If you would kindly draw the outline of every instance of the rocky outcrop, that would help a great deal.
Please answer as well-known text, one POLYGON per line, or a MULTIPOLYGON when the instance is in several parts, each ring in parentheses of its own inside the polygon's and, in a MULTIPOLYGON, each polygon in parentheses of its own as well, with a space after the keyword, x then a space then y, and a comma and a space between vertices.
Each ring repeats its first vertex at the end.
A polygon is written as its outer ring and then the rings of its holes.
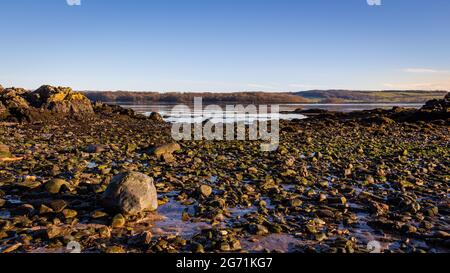
POLYGON ((422 107, 421 111, 437 112, 441 112, 446 113, 450 112, 450 93, 446 93, 448 94, 443 98, 445 99, 433 100, 429 101, 422 107))
POLYGON ((56 87, 45 85, 33 92, 28 95, 28 100, 33 107, 38 108, 60 114, 71 114, 78 115, 93 114, 94 112, 92 105, 89 99, 82 94, 74 91, 68 87, 56 87))
POLYGON ((157 192, 152 178, 144 174, 136 172, 127 172, 115 176, 104 193, 103 198, 103 203, 106 208, 112 210, 128 215, 135 215, 144 211, 155 211, 158 207, 157 192))
POLYGON ((12 88, 0 89, 0 118, 4 119, 20 121, 29 121, 44 120, 51 117, 66 116, 83 116, 93 114, 94 112, 91 102, 82 93, 74 92, 71 88, 61 87, 54 87, 46 85, 41 87, 35 91, 31 92, 21 88, 12 88))

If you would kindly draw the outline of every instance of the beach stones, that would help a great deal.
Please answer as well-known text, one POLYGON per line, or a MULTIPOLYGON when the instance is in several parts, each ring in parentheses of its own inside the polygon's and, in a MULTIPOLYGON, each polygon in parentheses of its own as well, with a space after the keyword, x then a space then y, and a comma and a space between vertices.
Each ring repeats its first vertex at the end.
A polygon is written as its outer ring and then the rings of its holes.
POLYGON ((61 190, 62 188, 69 189, 69 183, 62 179, 56 178, 51 180, 45 184, 45 190, 49 193, 54 194, 58 194, 61 190))
POLYGON ((208 197, 212 194, 212 188, 210 186, 206 185, 201 185, 200 188, 200 192, 203 196, 208 197))
POLYGON ((152 178, 144 174, 137 172, 126 172, 115 176, 107 188, 103 195, 103 203, 106 208, 129 215, 135 215, 144 211, 155 211, 158 207, 157 193, 152 178))
POLYGON ((69 188, 69 184, 65 180, 55 178, 57 179, 53 179, 46 183, 45 186, 46 191, 52 194, 58 194, 62 188, 70 189, 69 188))
POLYGON ((101 153, 108 150, 109 147, 107 145, 91 144, 92 145, 88 145, 85 149, 85 152, 90 153, 101 153))
POLYGON ((113 217, 111 225, 114 228, 121 228, 125 225, 126 221, 125 217, 121 214, 118 214, 113 217))
POLYGON ((258 224, 250 224, 248 227, 248 231, 252 234, 256 235, 260 235, 261 236, 269 234, 269 230, 264 225, 258 224))
POLYGON ((3 158, 11 158, 12 156, 11 152, 10 151, 9 146, 2 144, 0 144, 0 159, 3 158))
POLYGON ((167 154, 171 154, 176 151, 181 150, 181 146, 177 143, 173 142, 175 143, 171 143, 160 146, 154 149, 153 153, 156 157, 160 158, 164 155, 167 154))

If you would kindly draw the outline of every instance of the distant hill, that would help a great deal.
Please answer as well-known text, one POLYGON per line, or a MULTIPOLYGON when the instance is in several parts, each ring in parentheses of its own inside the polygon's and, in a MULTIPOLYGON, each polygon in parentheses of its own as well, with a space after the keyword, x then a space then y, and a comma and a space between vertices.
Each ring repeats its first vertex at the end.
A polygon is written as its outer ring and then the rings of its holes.
POLYGON ((422 91, 418 90, 410 91, 387 90, 383 91, 369 91, 335 90, 312 90, 308 91, 296 92, 295 94, 307 99, 312 102, 329 103, 350 103, 354 102, 365 103, 423 103, 429 100, 442 98, 446 95, 447 91, 422 91))
POLYGON ((169 93, 147 92, 108 91, 89 91, 84 93, 87 97, 93 101, 112 102, 143 103, 183 103, 187 104, 193 102, 195 97, 202 97, 204 103, 240 103, 245 104, 280 103, 307 103, 309 100, 292 93, 277 93, 255 92, 218 93, 207 92, 203 93, 169 93))

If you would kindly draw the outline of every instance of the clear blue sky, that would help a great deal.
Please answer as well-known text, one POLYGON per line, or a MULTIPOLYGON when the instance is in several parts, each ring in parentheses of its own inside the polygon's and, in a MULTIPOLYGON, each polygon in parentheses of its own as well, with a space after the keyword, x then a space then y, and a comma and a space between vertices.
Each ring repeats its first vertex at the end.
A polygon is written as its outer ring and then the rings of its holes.
POLYGON ((294 91, 320 88, 377 89, 450 89, 450 0, 382 0, 382 6, 369 6, 365 0, 81 0, 81 6, 68 6, 65 0, 1 0, 0 5, 0 83, 4 86, 18 86, 34 89, 43 84, 71 86, 79 90, 209 91, 294 91))

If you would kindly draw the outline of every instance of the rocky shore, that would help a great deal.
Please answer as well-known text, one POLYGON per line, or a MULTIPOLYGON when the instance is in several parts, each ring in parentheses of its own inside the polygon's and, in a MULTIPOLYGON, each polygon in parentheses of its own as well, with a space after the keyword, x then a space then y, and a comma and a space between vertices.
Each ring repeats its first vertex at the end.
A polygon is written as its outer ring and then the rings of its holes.
POLYGON ((378 242, 382 252, 450 252, 449 154, 450 96, 429 102, 420 110, 398 108, 347 113, 320 112, 304 120, 281 121, 280 148, 274 152, 260 152, 258 141, 198 141, 173 143, 169 126, 156 114, 146 118, 120 107, 90 102, 86 97, 67 88, 44 86, 33 92, 15 88, 0 89, 0 253, 69 252, 79 246, 81 251, 89 253, 222 252, 315 252, 348 253, 369 252, 373 242, 378 242))

